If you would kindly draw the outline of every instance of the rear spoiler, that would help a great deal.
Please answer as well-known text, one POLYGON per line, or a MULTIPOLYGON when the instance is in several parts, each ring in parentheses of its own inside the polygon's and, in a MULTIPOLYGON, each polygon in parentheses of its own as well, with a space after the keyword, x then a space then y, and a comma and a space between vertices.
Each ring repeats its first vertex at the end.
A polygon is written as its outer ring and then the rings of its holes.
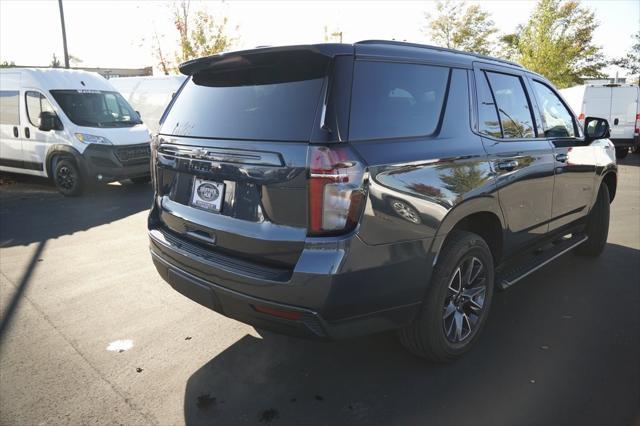
POLYGON ((210 56, 195 59, 187 61, 179 65, 180 72, 185 75, 193 75, 201 71, 227 71, 254 66, 259 66, 267 61, 271 61, 278 58, 288 57, 306 61, 306 60, 317 61, 330 59, 337 55, 354 54, 354 49, 353 45, 345 44, 318 44, 314 45, 305 45, 274 47, 265 47, 248 50, 225 52, 210 56))

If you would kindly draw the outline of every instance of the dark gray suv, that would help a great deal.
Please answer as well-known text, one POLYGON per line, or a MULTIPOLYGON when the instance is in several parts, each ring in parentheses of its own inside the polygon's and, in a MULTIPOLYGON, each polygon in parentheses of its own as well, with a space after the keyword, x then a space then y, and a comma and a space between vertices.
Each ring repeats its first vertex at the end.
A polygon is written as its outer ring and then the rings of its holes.
POLYGON ((608 122, 588 117, 583 129, 550 82, 511 62, 434 47, 386 41, 366 41, 353 44, 327 44, 265 48, 221 54, 186 62, 179 69, 189 77, 168 106, 152 146, 152 173, 155 195, 148 222, 152 257, 159 273, 176 290, 208 308, 254 326, 298 336, 332 339, 396 329, 402 342, 412 353, 438 361, 452 360, 467 351, 477 338, 486 320, 495 287, 502 290, 569 250, 594 257, 603 250, 608 232, 609 206, 616 192, 615 150, 608 138, 608 122))

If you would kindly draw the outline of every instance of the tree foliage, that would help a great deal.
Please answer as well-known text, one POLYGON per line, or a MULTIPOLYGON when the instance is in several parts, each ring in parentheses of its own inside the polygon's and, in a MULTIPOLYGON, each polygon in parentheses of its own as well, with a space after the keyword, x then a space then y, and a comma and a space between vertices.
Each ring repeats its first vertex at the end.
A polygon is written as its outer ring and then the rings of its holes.
POLYGON ((640 74, 640 30, 632 37, 636 40, 630 51, 626 56, 619 58, 613 60, 612 63, 628 71, 632 75, 636 75, 640 74))
POLYGON ((15 65, 14 61, 9 61, 3 60, 5 61, 0 62, 0 68, 5 68, 14 67, 15 65))
POLYGON ((173 16, 174 14, 174 23, 179 35, 179 50, 176 54, 176 62, 181 63, 195 58, 212 55, 229 49, 237 38, 227 35, 228 18, 224 17, 217 19, 204 10, 199 10, 194 13, 191 9, 191 5, 189 0, 183 0, 174 5, 173 16))
POLYGON ((527 24, 519 26, 514 34, 504 35, 501 40, 505 44, 503 54, 527 68, 543 75, 560 88, 582 83, 584 77, 603 77, 601 69, 607 65, 600 47, 593 44, 593 34, 598 24, 592 11, 573 0, 539 0, 527 24))
POLYGON ((498 31, 490 17, 489 13, 476 4, 468 6, 463 2, 448 0, 436 2, 436 15, 426 14, 427 24, 424 30, 431 38, 434 43, 440 46, 450 48, 488 55, 492 53, 494 49, 491 37, 498 31))
POLYGON ((54 53, 53 52, 52 59, 50 65, 50 67, 55 68, 59 68, 61 67, 61 63, 56 54, 54 53))

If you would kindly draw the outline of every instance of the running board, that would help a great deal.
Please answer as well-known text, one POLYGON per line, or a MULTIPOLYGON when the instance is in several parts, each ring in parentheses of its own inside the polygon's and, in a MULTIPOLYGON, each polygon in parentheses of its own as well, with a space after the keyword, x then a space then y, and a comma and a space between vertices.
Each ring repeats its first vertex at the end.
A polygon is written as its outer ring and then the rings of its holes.
POLYGON ((549 263, 586 241, 589 238, 583 234, 579 234, 556 244, 552 247, 539 254, 533 256, 533 258, 498 273, 496 277, 496 283, 499 289, 505 290, 517 282, 549 263))

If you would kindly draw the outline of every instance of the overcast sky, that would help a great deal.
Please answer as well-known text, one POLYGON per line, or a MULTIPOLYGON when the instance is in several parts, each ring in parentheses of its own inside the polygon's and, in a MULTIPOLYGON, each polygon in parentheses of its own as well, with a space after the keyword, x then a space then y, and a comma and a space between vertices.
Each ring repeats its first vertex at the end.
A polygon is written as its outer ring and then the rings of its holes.
MULTIPOLYGON (((429 37, 420 30, 425 25, 424 12, 433 12, 435 3, 431 1, 328 1, 228 1, 224 3, 216 1, 192 1, 192 9, 205 8, 215 16, 229 16, 229 31, 238 35, 237 48, 246 48, 262 45, 296 44, 323 41, 325 25, 332 31, 340 29, 345 43, 366 39, 394 39, 429 44, 429 37)), ((69 53, 83 60, 82 66, 137 68, 156 64, 151 48, 154 29, 158 34, 164 48, 170 55, 175 49, 177 33, 173 25, 170 1, 132 0, 64 0, 64 5, 69 53)), ((0 60, 12 61, 20 65, 49 65, 53 53, 62 58, 62 43, 57 0, 0 0, 0 60)), ((595 42, 603 47, 607 57, 623 56, 632 46, 632 34, 640 29, 640 0, 581 0, 584 5, 594 10, 600 25, 595 35, 595 42)), ((525 24, 536 2, 527 0, 468 1, 479 4, 489 12, 500 31, 504 33, 512 32, 518 24, 525 24)))

